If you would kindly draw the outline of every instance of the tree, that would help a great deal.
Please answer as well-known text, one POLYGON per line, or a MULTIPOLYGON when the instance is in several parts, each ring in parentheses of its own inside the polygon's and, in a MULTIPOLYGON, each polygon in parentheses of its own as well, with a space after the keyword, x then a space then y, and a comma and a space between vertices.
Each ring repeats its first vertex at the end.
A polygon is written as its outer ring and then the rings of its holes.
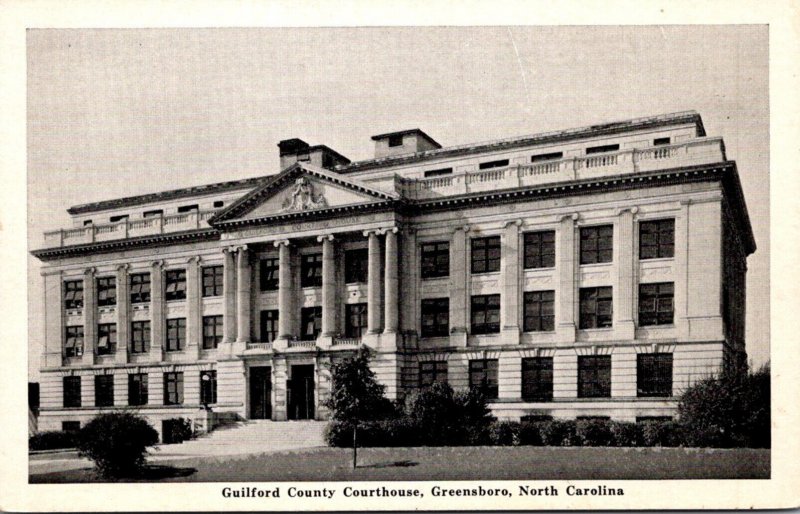
POLYGON ((158 433, 146 420, 130 412, 121 411, 102 414, 94 418, 78 432, 78 449, 80 455, 85 456, 94 461, 96 468, 103 476, 110 477, 132 476, 139 472, 144 465, 148 447, 154 445, 158 442, 158 433))
POLYGON ((345 360, 334 365, 332 369, 332 388, 330 396, 325 404, 331 411, 331 420, 342 422, 352 427, 353 435, 353 468, 357 466, 357 429, 360 422, 382 419, 392 414, 394 405, 384 396, 385 386, 377 382, 374 372, 370 369, 369 364, 371 356, 368 349, 362 347, 354 358, 345 360))

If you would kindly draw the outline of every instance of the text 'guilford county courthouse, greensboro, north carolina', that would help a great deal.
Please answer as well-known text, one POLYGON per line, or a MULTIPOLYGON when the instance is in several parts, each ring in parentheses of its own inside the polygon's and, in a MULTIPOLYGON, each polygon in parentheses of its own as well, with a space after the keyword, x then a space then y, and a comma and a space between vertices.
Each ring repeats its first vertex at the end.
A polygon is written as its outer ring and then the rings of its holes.
POLYGON ((281 172, 267 176, 103 201, 69 208, 74 226, 44 234, 44 246, 32 252, 43 264, 45 307, 39 429, 75 429, 102 411, 134 407, 161 432, 164 419, 195 416, 207 407, 216 415, 248 419, 326 419, 332 365, 364 345, 374 350, 371 365, 390 398, 398 398, 442 380, 456 388, 481 387, 498 418, 591 416, 625 420, 675 416, 676 398, 689 383, 719 372, 746 368, 744 339, 746 259, 756 248, 735 162, 727 159, 722 138, 707 136, 699 113, 685 112, 446 148, 417 128, 374 136, 375 158, 354 163, 327 146, 291 139, 279 142, 281 172))

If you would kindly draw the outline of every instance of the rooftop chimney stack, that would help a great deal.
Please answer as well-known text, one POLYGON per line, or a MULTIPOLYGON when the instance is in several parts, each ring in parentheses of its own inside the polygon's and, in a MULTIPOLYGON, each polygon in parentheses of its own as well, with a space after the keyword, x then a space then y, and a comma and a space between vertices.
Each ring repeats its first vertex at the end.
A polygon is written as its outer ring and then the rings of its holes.
POLYGON ((375 158, 389 157, 402 154, 422 152, 441 148, 441 145, 420 129, 416 128, 414 129, 382 134, 374 136, 371 139, 375 141, 375 158))
POLYGON ((298 162, 311 164, 311 165, 332 170, 339 165, 349 164, 351 161, 347 158, 334 150, 324 145, 319 145, 311 146, 303 140, 296 138, 283 140, 278 143, 280 160, 280 169, 283 170, 292 165, 298 162))

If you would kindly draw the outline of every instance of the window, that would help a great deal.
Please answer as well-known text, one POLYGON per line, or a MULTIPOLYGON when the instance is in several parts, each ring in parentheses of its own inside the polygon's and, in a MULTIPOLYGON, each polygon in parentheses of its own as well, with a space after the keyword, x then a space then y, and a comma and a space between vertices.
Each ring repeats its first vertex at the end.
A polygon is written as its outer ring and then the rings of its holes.
POLYGON ((114 390, 113 375, 95 375, 95 407, 112 407, 114 404, 114 390))
POLYGON ((528 232, 524 234, 524 269, 541 268, 549 268, 555 266, 555 231, 528 232))
POLYGON ((216 208, 220 208, 224 206, 224 201, 214 201, 213 203, 213 207, 216 208))
POLYGON ((223 266, 210 266, 202 268, 202 283, 203 297, 209 297, 222 296, 223 292, 223 266))
POLYGON ((131 353, 136 354, 147 353, 149 350, 151 335, 151 328, 150 321, 135 321, 131 323, 131 353))
POLYGON ((136 374, 128 374, 128 404, 131 406, 147 405, 148 401, 148 375, 145 373, 140 373, 136 374))
POLYGON ((165 293, 166 300, 184 300, 186 297, 186 272, 184 268, 179 270, 170 270, 166 272, 166 295, 165 293))
POLYGON ((433 243, 425 243, 421 245, 421 279, 447 277, 449 274, 449 242, 435 242, 433 243))
POLYGON ((368 249, 358 249, 356 250, 350 250, 345 252, 345 283, 363 283, 368 281, 368 249))
POLYGON ((260 291, 270 291, 277 290, 279 285, 279 258, 267 258, 260 261, 260 291))
POLYGON ((531 158, 531 162, 541 162, 550 160, 554 160, 563 158, 563 152, 552 152, 550 153, 541 154, 537 155, 533 155, 531 158))
POLYGON ((578 356, 578 398, 611 397, 611 356, 578 356))
POLYGON ((134 274, 130 275, 130 302, 133 304, 150 302, 151 296, 151 290, 150 273, 141 273, 139 274, 134 274))
POLYGON ((494 295, 484 295, 472 296, 471 301, 471 334, 482 334, 499 333, 500 329, 500 294, 494 295))
POLYGON ((419 388, 423 389, 429 387, 435 382, 447 383, 448 366, 446 361, 428 361, 419 363, 419 388))
POLYGON ((346 305, 346 318, 345 335, 349 338, 360 338, 365 332, 367 328, 367 319, 368 317, 367 304, 363 303, 359 304, 350 304, 346 305))
POLYGON ((180 206, 177 208, 177 212, 180 213, 195 212, 199 210, 199 208, 198 204, 192 204, 190 205, 180 206))
POLYGON ((538 331, 554 331, 554 291, 524 292, 524 311, 523 330, 527 332, 538 331))
POLYGON ((453 168, 442 168, 440 169, 428 170, 424 172, 424 177, 426 178, 442 176, 449 175, 453 173, 453 168))
POLYGON ((665 145, 669 145, 671 141, 670 137, 660 137, 662 138, 657 138, 653 140, 653 145, 656 146, 665 145))
POLYGON ((535 357, 522 359, 522 399, 529 401, 551 401, 553 397, 553 357, 535 357))
POLYGON ((301 270, 302 275, 301 280, 301 287, 321 287, 322 283, 322 254, 302 255, 301 270))
POLYGON ((186 318, 175 318, 173 319, 167 319, 166 351, 179 351, 184 349, 186 341, 186 318))
POLYGON ((76 407, 81 407, 81 376, 68 376, 63 378, 63 405, 65 408, 76 407))
POLYGON ((612 301, 612 287, 598 287, 596 288, 582 288, 580 291, 580 313, 579 328, 583 329, 604 328, 612 326, 612 316, 613 312, 612 301))
POLYGON ((666 220, 646 221, 640 222, 639 241, 639 251, 640 259, 671 258, 674 256, 674 219, 664 219, 666 220))
POLYGON ((669 325, 673 323, 674 308, 674 285, 671 281, 667 283, 640 284, 639 289, 639 326, 665 325, 669 325))
POLYGON ((106 355, 115 353, 117 344, 117 328, 115 323, 98 325, 97 342, 97 355, 106 355))
POLYGON ((183 403, 183 372, 169 372, 164 374, 164 405, 179 405, 183 403))
POLYGON ((125 215, 121 215, 111 216, 109 220, 112 223, 116 223, 121 221, 125 221, 129 219, 129 215, 127 214, 123 214, 125 215))
POLYGON ((301 317, 302 327, 301 340, 315 340, 321 331, 321 325, 322 307, 319 306, 315 307, 301 308, 301 317))
POLYGON ((392 135, 388 137, 388 145, 389 147, 393 147, 402 146, 403 144, 403 137, 402 133, 397 135, 392 135))
POLYGON ((83 306, 83 280, 77 280, 73 281, 68 281, 64 282, 64 301, 65 309, 81 309, 83 306))
POLYGON ((202 371, 200 375, 200 403, 203 405, 213 404, 217 403, 217 372, 214 370, 209 370, 207 371, 202 371))
POLYGON ((62 421, 62 431, 67 432, 76 432, 80 430, 80 421, 62 421))
POLYGON ((89 226, 91 226, 93 223, 91 219, 88 219, 83 221, 83 225, 84 227, 89 226))
POLYGON ((421 305, 421 337, 441 337, 449 335, 449 298, 439 298, 435 299, 423 299, 421 305))
POLYGON ((604 145, 586 148, 586 154, 588 155, 607 152, 616 151, 620 148, 619 144, 607 144, 609 145, 604 145))
POLYGON ((477 238, 471 240, 471 269, 473 274, 500 271, 501 248, 499 236, 491 236, 493 237, 477 238))
POLYGON ((212 316, 203 316, 203 349, 213 349, 218 347, 222 340, 223 336, 223 316, 219 315, 212 316))
POLYGON ((649 354, 637 354, 637 397, 668 397, 672 395, 673 354, 669 353, 653 353, 649 354))
POLYGON ((84 337, 84 327, 82 326, 66 326, 65 343, 65 357, 78 357, 83 355, 84 337))
POLYGON ((490 400, 498 398, 498 359, 483 359, 479 360, 469 360, 469 383, 470 389, 477 389, 481 391, 486 398, 490 400))
POLYGON ((603 225, 605 226, 586 227, 580 228, 580 264, 588 264, 612 262, 613 256, 613 225, 603 225))
POLYGON ((97 306, 112 306, 116 304, 116 281, 115 277, 102 277, 97 279, 96 283, 97 287, 97 306))
POLYGON ((498 160, 481 163, 479 165, 480 170, 495 168, 509 166, 509 159, 501 159, 503 160, 498 160))
POLYGON ((143 217, 146 218, 155 217, 159 217, 163 216, 164 212, 163 209, 154 209, 156 210, 151 210, 143 212, 143 217))
POLYGON ((271 342, 277 339, 278 335, 278 328, 279 310, 265 310, 260 312, 260 337, 262 342, 271 342))

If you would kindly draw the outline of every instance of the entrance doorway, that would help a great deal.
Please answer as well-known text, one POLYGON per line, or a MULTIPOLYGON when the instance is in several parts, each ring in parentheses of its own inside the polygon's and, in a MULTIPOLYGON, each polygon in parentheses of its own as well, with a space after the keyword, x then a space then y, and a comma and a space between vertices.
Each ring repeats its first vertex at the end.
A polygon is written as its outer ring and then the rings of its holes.
POLYGON ((294 365, 291 369, 291 378, 287 383, 288 420, 303 420, 314 419, 314 364, 310 365, 294 365))
POLYGON ((249 384, 250 394, 250 419, 271 419, 272 415, 271 392, 272 392, 271 375, 271 367, 252 367, 250 370, 250 380, 249 384))

